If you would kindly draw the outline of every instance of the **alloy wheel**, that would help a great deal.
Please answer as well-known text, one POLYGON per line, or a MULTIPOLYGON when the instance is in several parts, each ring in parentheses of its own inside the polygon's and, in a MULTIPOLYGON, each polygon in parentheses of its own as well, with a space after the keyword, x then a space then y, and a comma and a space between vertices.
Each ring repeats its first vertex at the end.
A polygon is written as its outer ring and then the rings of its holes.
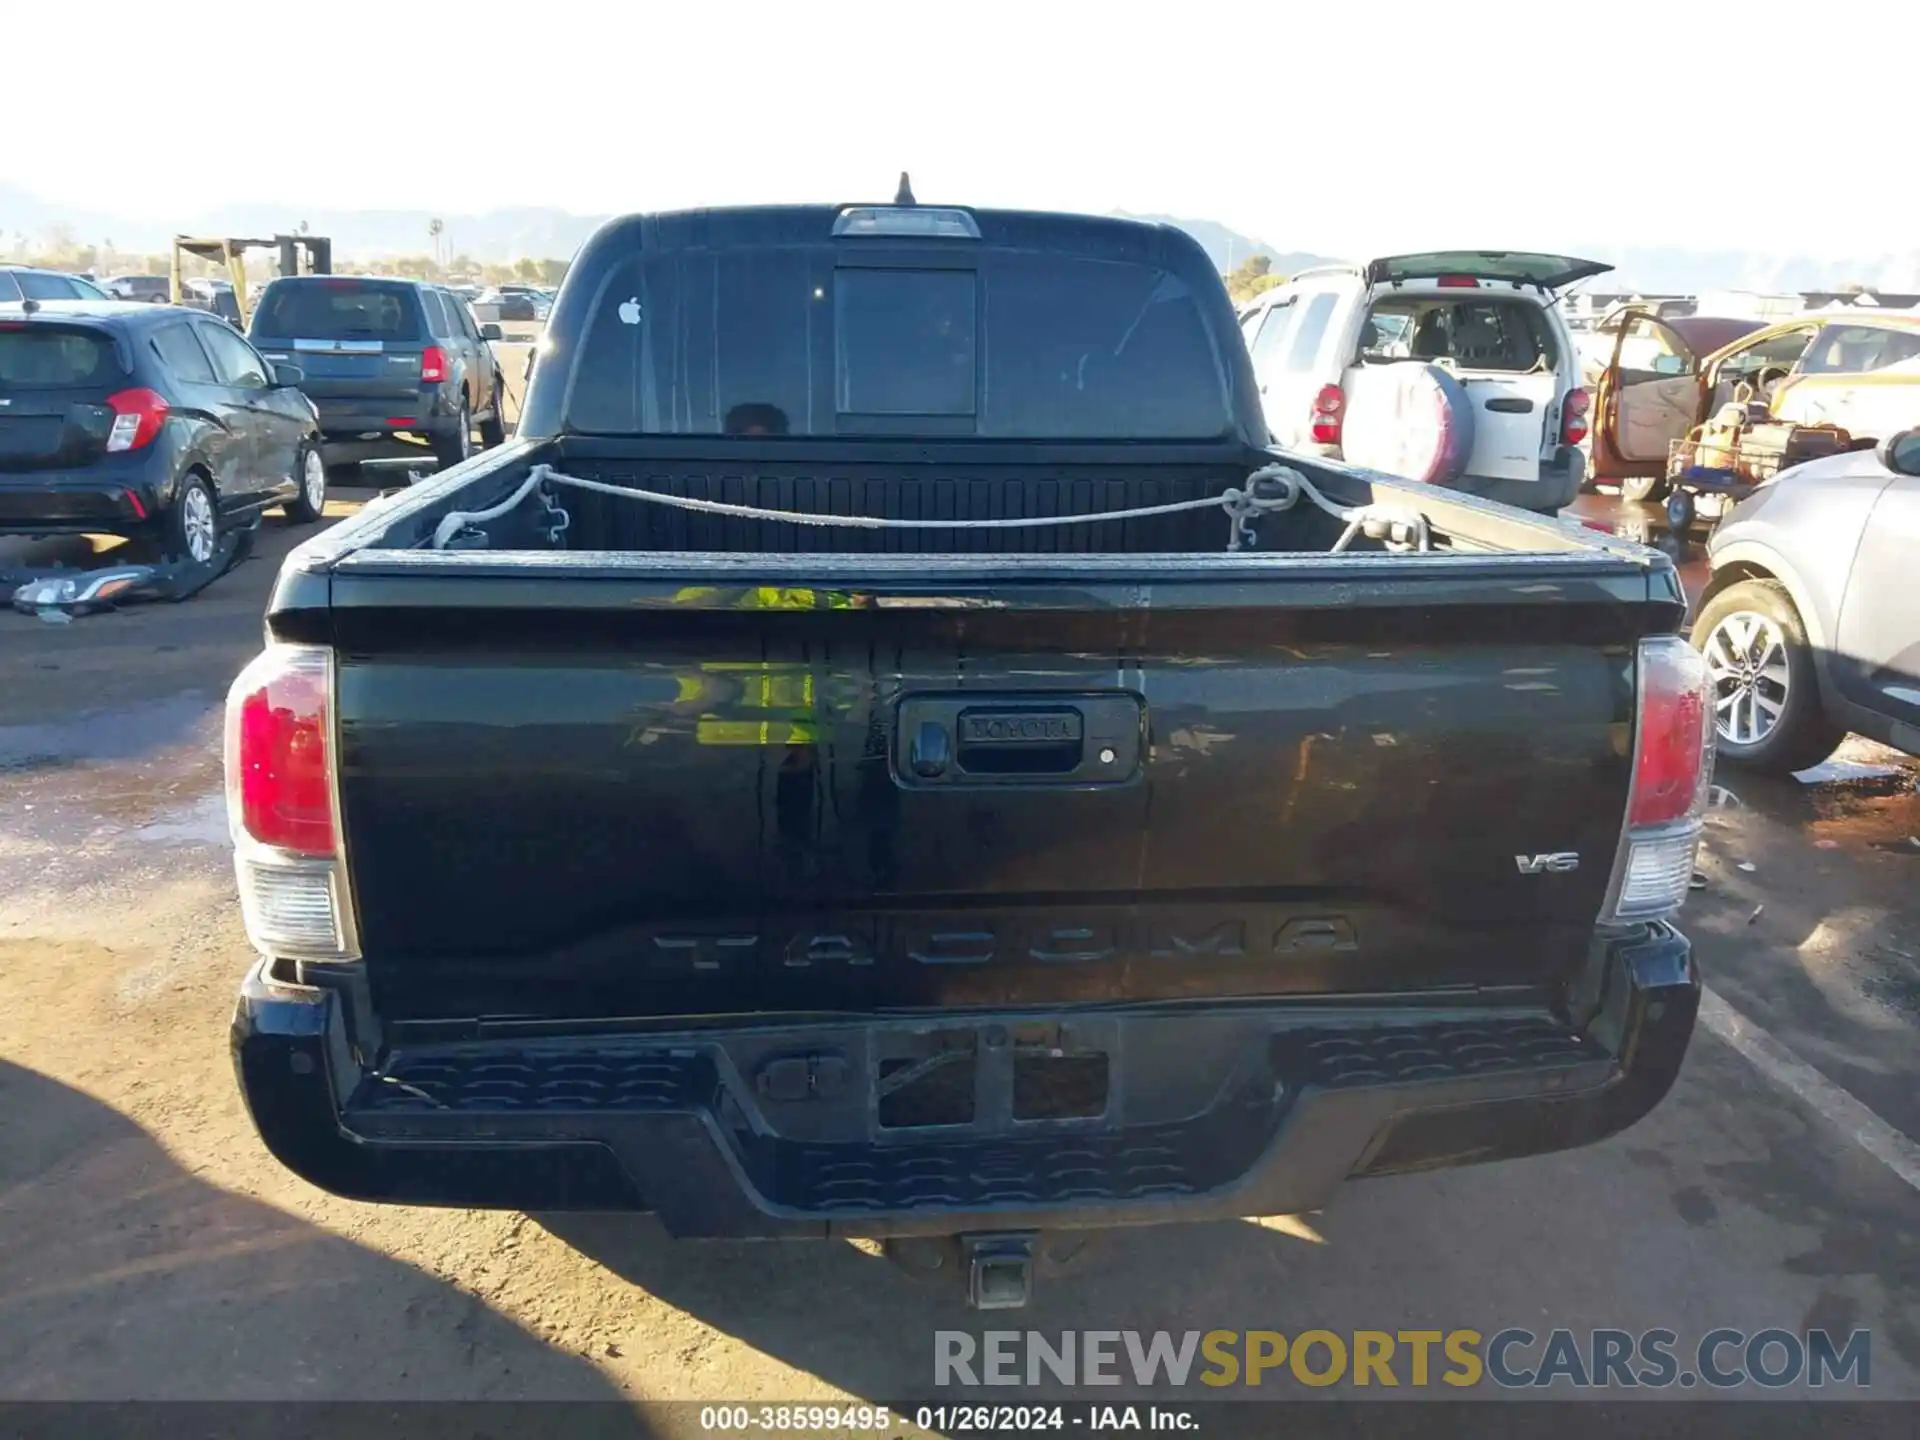
POLYGON ((198 485, 191 485, 182 498, 181 528, 189 556, 197 563, 207 563, 212 557, 215 546, 215 519, 212 502, 205 489, 198 485))
POLYGON ((1715 724, 1721 739, 1743 747, 1758 744, 1774 731, 1785 712, 1789 693, 1790 676, 1785 637, 1777 620, 1755 611, 1735 611, 1722 618, 1707 637, 1704 653, 1715 688, 1715 724))
POLYGON ((304 495, 307 505, 317 513, 324 507, 326 487, 326 471, 324 462, 318 450, 308 450, 305 457, 302 480, 304 495))

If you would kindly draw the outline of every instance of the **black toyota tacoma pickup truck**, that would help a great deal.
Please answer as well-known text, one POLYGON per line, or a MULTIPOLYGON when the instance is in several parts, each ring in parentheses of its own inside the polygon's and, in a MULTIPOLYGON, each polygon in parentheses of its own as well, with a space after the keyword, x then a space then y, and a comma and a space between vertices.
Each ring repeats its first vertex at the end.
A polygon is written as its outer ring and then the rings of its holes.
POLYGON ((647 1210, 679 1237, 875 1237, 907 1264, 951 1266, 983 1307, 1023 1301, 1038 1245, 1102 1227, 1310 1211, 1346 1179, 1538 1153, 1601 1140, 1644 1116, 1671 1087, 1694 1025, 1699 979, 1671 916, 1687 894, 1711 757, 1702 663, 1677 636, 1685 600, 1668 558, 1574 525, 1272 449, 1227 295, 1200 248, 1176 230, 1112 219, 901 206, 753 208, 616 219, 583 248, 556 303, 518 437, 309 540, 288 558, 269 604, 267 646, 230 695, 227 767, 239 893, 260 961, 244 982, 231 1035, 240 1084, 266 1146, 315 1185, 357 1199, 540 1211, 647 1210))

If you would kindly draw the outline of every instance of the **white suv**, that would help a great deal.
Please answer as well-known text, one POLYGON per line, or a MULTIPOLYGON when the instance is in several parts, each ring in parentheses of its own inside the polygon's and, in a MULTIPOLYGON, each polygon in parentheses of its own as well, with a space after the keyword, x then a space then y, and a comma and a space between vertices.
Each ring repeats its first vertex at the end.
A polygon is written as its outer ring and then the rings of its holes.
POLYGON ((1558 290, 1613 267, 1562 256, 1496 250, 1420 253, 1304 272, 1259 297, 1241 316, 1269 428, 1281 447, 1461 490, 1537 512, 1552 513, 1575 499, 1585 475, 1584 453, 1590 398, 1580 386, 1580 357, 1555 300, 1558 290))

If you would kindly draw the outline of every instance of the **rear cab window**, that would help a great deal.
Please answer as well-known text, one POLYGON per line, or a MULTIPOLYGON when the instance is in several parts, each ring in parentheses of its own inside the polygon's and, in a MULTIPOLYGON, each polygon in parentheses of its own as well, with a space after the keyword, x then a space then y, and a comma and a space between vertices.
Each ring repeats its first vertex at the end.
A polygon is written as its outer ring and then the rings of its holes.
POLYGON ((76 389, 119 389, 130 382, 126 366, 111 335, 91 328, 55 326, 42 323, 10 324, 0 320, 0 394, 18 391, 76 389))
POLYGON ((405 283, 332 277, 281 279, 270 284, 262 297, 253 320, 252 334, 290 340, 303 339, 374 342, 405 342, 423 339, 424 319, 420 295, 416 288, 405 283))
POLYGON ((1191 439, 1226 436, 1234 423, 1223 358, 1187 282, 1153 265, 1038 249, 989 246, 966 252, 885 245, 885 254, 824 243, 709 250, 675 248, 615 266, 587 323, 565 408, 566 427, 592 433, 929 434, 998 438, 1191 439))
POLYGON ((976 416, 978 274, 970 270, 850 269, 835 276, 836 322, 836 410, 843 415, 976 416))

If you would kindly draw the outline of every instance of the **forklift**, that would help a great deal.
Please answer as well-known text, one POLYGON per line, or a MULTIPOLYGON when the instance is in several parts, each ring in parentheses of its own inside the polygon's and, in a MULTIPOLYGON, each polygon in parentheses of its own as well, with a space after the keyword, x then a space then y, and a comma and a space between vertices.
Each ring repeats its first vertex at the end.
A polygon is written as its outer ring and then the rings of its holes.
POLYGON ((244 332, 251 315, 245 272, 245 256, 250 250, 277 250, 279 276, 332 274, 331 239, 301 234, 281 234, 268 239, 252 238, 195 238, 177 235, 173 241, 169 300, 176 305, 187 303, 183 272, 183 256, 191 255, 224 268, 231 284, 233 311, 228 315, 216 304, 214 311, 244 332))

